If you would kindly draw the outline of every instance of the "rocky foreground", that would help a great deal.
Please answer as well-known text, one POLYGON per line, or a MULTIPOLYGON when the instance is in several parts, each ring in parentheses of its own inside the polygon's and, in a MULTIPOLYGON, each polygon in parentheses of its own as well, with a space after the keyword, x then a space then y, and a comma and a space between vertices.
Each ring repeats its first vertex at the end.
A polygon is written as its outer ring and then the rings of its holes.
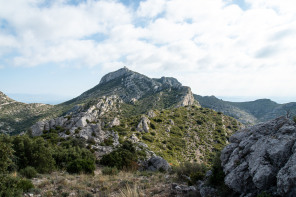
POLYGON ((296 123, 284 117, 280 117, 271 121, 254 126, 240 131, 231 136, 229 145, 222 151, 221 158, 223 169, 226 175, 225 180, 226 185, 227 185, 242 196, 255 196, 264 192, 274 195, 285 196, 296 196, 296 123))

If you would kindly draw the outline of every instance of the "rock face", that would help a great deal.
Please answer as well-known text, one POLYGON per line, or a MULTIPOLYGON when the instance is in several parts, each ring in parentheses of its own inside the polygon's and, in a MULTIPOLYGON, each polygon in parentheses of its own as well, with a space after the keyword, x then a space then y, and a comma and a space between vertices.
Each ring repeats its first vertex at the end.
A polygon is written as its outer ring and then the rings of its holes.
POLYGON ((114 149, 111 147, 101 146, 104 142, 110 138, 113 140, 112 146, 120 145, 118 141, 119 137, 117 133, 113 132, 112 129, 107 129, 114 126, 118 126, 120 123, 119 119, 116 117, 110 120, 110 123, 105 124, 102 120, 108 112, 113 111, 119 111, 118 107, 122 100, 117 96, 101 97, 91 106, 77 106, 72 109, 67 115, 46 121, 36 123, 36 124, 31 127, 31 134, 34 136, 39 136, 48 132, 58 132, 59 136, 65 138, 70 137, 82 138, 94 148, 97 152, 97 156, 101 156, 110 152, 114 149), (103 129, 107 124, 108 128, 103 129))
POLYGON ((126 103, 136 104, 145 98, 149 97, 151 98, 144 102, 151 102, 152 107, 157 101, 153 100, 153 97, 159 96, 159 100, 167 100, 171 100, 167 107, 176 106, 184 106, 193 104, 194 100, 193 96, 189 87, 182 86, 182 85, 177 79, 169 77, 163 77, 159 79, 154 79, 130 70, 125 67, 113 72, 108 74, 103 77, 98 85, 91 89, 85 92, 77 98, 71 100, 70 102, 76 102, 85 100, 91 98, 104 96, 117 95, 126 103), (172 94, 173 94, 172 98, 165 98, 172 94), (162 94, 164 92, 167 94, 162 94))
POLYGON ((273 195, 288 196, 296 196, 296 126, 294 122, 284 117, 280 117, 271 121, 264 123, 239 131, 230 137, 230 144, 223 149, 221 156, 222 165, 226 175, 225 182, 230 188, 244 196, 255 196, 261 192, 266 191, 273 195))
POLYGON ((193 105, 194 104, 198 104, 197 100, 196 102, 195 100, 192 93, 190 88, 188 87, 187 86, 187 91, 184 95, 179 105, 178 106, 178 107, 183 106, 193 105))
POLYGON ((153 171, 158 171, 156 170, 164 171, 168 171, 172 168, 171 167, 166 160, 159 156, 155 156, 151 157, 144 165, 144 167, 146 170, 153 171))
POLYGON ((142 116, 142 117, 137 127, 137 131, 144 132, 148 133, 149 131, 149 127, 150 121, 146 116, 142 116))
POLYGON ((109 73, 103 77, 102 78, 99 84, 104 84, 112 80, 122 76, 126 76, 132 74, 132 70, 131 72, 127 67, 123 67, 125 68, 122 68, 116 71, 109 73))

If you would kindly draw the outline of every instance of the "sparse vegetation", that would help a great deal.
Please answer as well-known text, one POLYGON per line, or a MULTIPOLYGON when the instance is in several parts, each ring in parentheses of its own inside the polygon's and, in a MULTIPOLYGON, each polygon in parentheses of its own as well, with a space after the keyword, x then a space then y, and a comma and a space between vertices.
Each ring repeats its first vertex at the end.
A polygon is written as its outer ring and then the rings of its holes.
POLYGON ((184 181, 188 182, 189 185, 193 185, 196 184, 198 180, 203 180, 205 176, 207 169, 206 165, 197 163, 184 162, 186 163, 181 163, 180 166, 175 167, 174 170, 174 171, 177 175, 178 179, 184 181))

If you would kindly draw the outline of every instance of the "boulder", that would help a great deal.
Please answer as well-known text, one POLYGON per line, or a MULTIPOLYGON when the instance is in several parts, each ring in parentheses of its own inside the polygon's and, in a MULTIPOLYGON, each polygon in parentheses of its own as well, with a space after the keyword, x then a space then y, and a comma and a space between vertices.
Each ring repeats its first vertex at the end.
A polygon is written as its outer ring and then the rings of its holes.
POLYGON ((273 195, 288 196, 296 196, 295 190, 296 186, 296 126, 294 122, 284 117, 280 117, 268 122, 259 124, 249 128, 241 130, 230 137, 230 144, 224 148, 221 154, 221 160, 223 169, 226 175, 225 182, 230 188, 244 196, 255 196, 263 191, 266 191, 273 195))
POLYGON ((31 127, 31 131, 33 132, 31 132, 32 136, 40 136, 42 135, 45 128, 45 124, 47 123, 40 121, 42 122, 37 122, 36 124, 31 127))
POLYGON ((145 116, 142 116, 142 117, 137 127, 137 131, 144 132, 148 133, 149 131, 149 127, 148 125, 150 124, 150 120, 145 116))
POLYGON ((192 192, 197 192, 196 187, 192 186, 182 185, 183 184, 172 183, 171 188, 171 195, 175 195, 180 194, 183 196, 185 194, 194 193, 192 192))
POLYGON ((120 121, 119 118, 115 117, 109 125, 109 127, 119 126, 120 125, 120 121))
POLYGON ((171 166, 169 164, 166 160, 159 156, 152 156, 149 160, 145 162, 144 167, 144 169, 151 171, 167 171, 171 170, 171 166))

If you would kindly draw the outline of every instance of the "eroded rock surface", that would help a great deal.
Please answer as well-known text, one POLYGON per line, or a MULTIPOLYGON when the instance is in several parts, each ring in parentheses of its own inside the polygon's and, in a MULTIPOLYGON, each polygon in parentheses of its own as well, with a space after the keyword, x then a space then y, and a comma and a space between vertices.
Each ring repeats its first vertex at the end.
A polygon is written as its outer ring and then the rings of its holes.
POLYGON ((152 156, 144 165, 146 170, 153 171, 168 171, 172 168, 171 167, 167 161, 161 157, 159 156, 152 156))
POLYGON ((225 182, 230 188, 244 196, 255 196, 263 191, 266 191, 272 195, 289 196, 296 196, 296 134, 296 126, 294 122, 284 117, 280 117, 268 122, 256 125, 252 127, 241 130, 230 137, 230 144, 222 150, 221 159, 223 168, 226 175, 225 182))

